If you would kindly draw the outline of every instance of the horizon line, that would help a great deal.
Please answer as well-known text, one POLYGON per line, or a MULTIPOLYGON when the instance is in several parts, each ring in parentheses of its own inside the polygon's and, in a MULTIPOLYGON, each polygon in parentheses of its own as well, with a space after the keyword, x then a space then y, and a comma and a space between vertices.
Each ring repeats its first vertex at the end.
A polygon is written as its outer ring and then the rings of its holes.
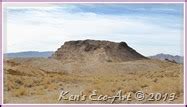
MULTIPOLYGON (((17 54, 17 53, 26 53, 26 52, 37 52, 37 53, 42 53, 42 52, 53 52, 54 53, 55 51, 37 51, 37 50, 34 50, 34 51, 16 51, 16 52, 6 52, 5 53, 3 52, 3 56, 4 54, 17 54)), ((178 54, 170 54, 170 53, 159 52, 161 53, 153 54, 153 55, 144 55, 142 54, 143 56, 154 56, 159 54, 164 54, 164 55, 181 56, 181 57, 184 57, 184 55, 178 55, 178 54)), ((141 53, 140 54, 141 54, 141 53)))

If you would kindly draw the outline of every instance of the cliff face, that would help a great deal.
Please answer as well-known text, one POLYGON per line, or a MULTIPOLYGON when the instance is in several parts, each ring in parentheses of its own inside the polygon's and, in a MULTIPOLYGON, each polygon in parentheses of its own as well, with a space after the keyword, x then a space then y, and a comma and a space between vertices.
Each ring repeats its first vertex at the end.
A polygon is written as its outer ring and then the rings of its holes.
POLYGON ((147 58, 140 54, 130 47, 124 42, 117 43, 109 41, 90 40, 79 40, 77 41, 69 41, 64 43, 52 56, 52 58, 54 58, 60 60, 64 62, 80 61, 85 62, 89 61, 110 62, 114 62, 127 61, 136 60, 145 59, 147 58))

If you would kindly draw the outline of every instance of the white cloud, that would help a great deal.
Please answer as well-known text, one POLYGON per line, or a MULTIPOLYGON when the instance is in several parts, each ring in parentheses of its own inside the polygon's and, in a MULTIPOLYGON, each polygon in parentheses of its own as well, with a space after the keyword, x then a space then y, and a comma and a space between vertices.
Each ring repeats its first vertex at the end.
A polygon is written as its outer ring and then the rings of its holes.
MULTIPOLYGON (((54 8, 53 6, 49 7, 30 7, 32 8, 25 7, 20 9, 30 9, 22 13, 18 13, 12 14, 8 12, 7 15, 7 49, 5 52, 32 51, 30 50, 43 51, 50 51, 50 50, 54 51, 62 45, 66 41, 70 40, 91 39, 98 39, 116 41, 124 41, 144 55, 151 55, 163 52, 163 53, 180 54, 181 41, 180 39, 183 34, 181 29, 172 29, 168 27, 164 26, 160 26, 160 24, 155 24, 145 20, 140 19, 132 18, 132 16, 124 15, 119 16, 115 15, 107 15, 91 13, 85 12, 71 13, 62 9, 59 11, 57 11, 59 7, 54 8), (176 50, 172 49, 178 49, 176 50)), ((14 10, 20 10, 12 7, 8 7, 9 10, 13 9, 14 10)))

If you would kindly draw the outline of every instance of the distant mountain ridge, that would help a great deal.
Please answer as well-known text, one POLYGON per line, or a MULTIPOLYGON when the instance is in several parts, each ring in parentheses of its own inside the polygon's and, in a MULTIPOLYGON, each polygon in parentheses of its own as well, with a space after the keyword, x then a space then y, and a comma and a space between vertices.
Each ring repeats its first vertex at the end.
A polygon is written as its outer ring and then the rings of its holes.
POLYGON ((5 52, 4 57, 13 58, 25 58, 38 57, 42 57, 47 58, 51 56, 54 52, 52 51, 46 51, 42 52, 36 51, 26 51, 24 52, 20 52, 10 53, 6 53, 5 52))
POLYGON ((178 55, 173 56, 175 55, 173 55, 160 53, 161 54, 153 55, 155 56, 150 56, 151 59, 156 59, 163 60, 172 61, 178 63, 183 63, 183 57, 178 55))
MULTIPOLYGON (((8 53, 4 53, 4 57, 11 58, 30 58, 35 57, 35 58, 39 57, 44 58, 48 58, 52 56, 55 52, 51 51, 45 51, 41 52, 37 51, 23 51, 25 52, 20 52, 8 53)), ((149 58, 154 59, 162 60, 173 61, 177 63, 183 63, 183 56, 175 55, 166 54, 160 53, 161 54, 152 55, 154 56, 149 56, 149 58)))

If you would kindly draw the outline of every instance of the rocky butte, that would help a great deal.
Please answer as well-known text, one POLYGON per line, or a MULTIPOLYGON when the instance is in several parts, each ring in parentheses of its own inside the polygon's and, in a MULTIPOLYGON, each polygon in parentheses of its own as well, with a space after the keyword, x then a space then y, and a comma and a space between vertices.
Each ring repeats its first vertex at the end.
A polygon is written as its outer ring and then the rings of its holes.
POLYGON ((126 42, 122 42, 118 43, 109 41, 93 40, 78 40, 76 41, 69 41, 64 43, 52 56, 52 58, 63 61, 64 62, 72 62, 76 61, 83 62, 95 62, 93 61, 100 62, 118 62, 131 61, 135 60, 148 59, 142 55, 132 48, 128 46, 126 42))

